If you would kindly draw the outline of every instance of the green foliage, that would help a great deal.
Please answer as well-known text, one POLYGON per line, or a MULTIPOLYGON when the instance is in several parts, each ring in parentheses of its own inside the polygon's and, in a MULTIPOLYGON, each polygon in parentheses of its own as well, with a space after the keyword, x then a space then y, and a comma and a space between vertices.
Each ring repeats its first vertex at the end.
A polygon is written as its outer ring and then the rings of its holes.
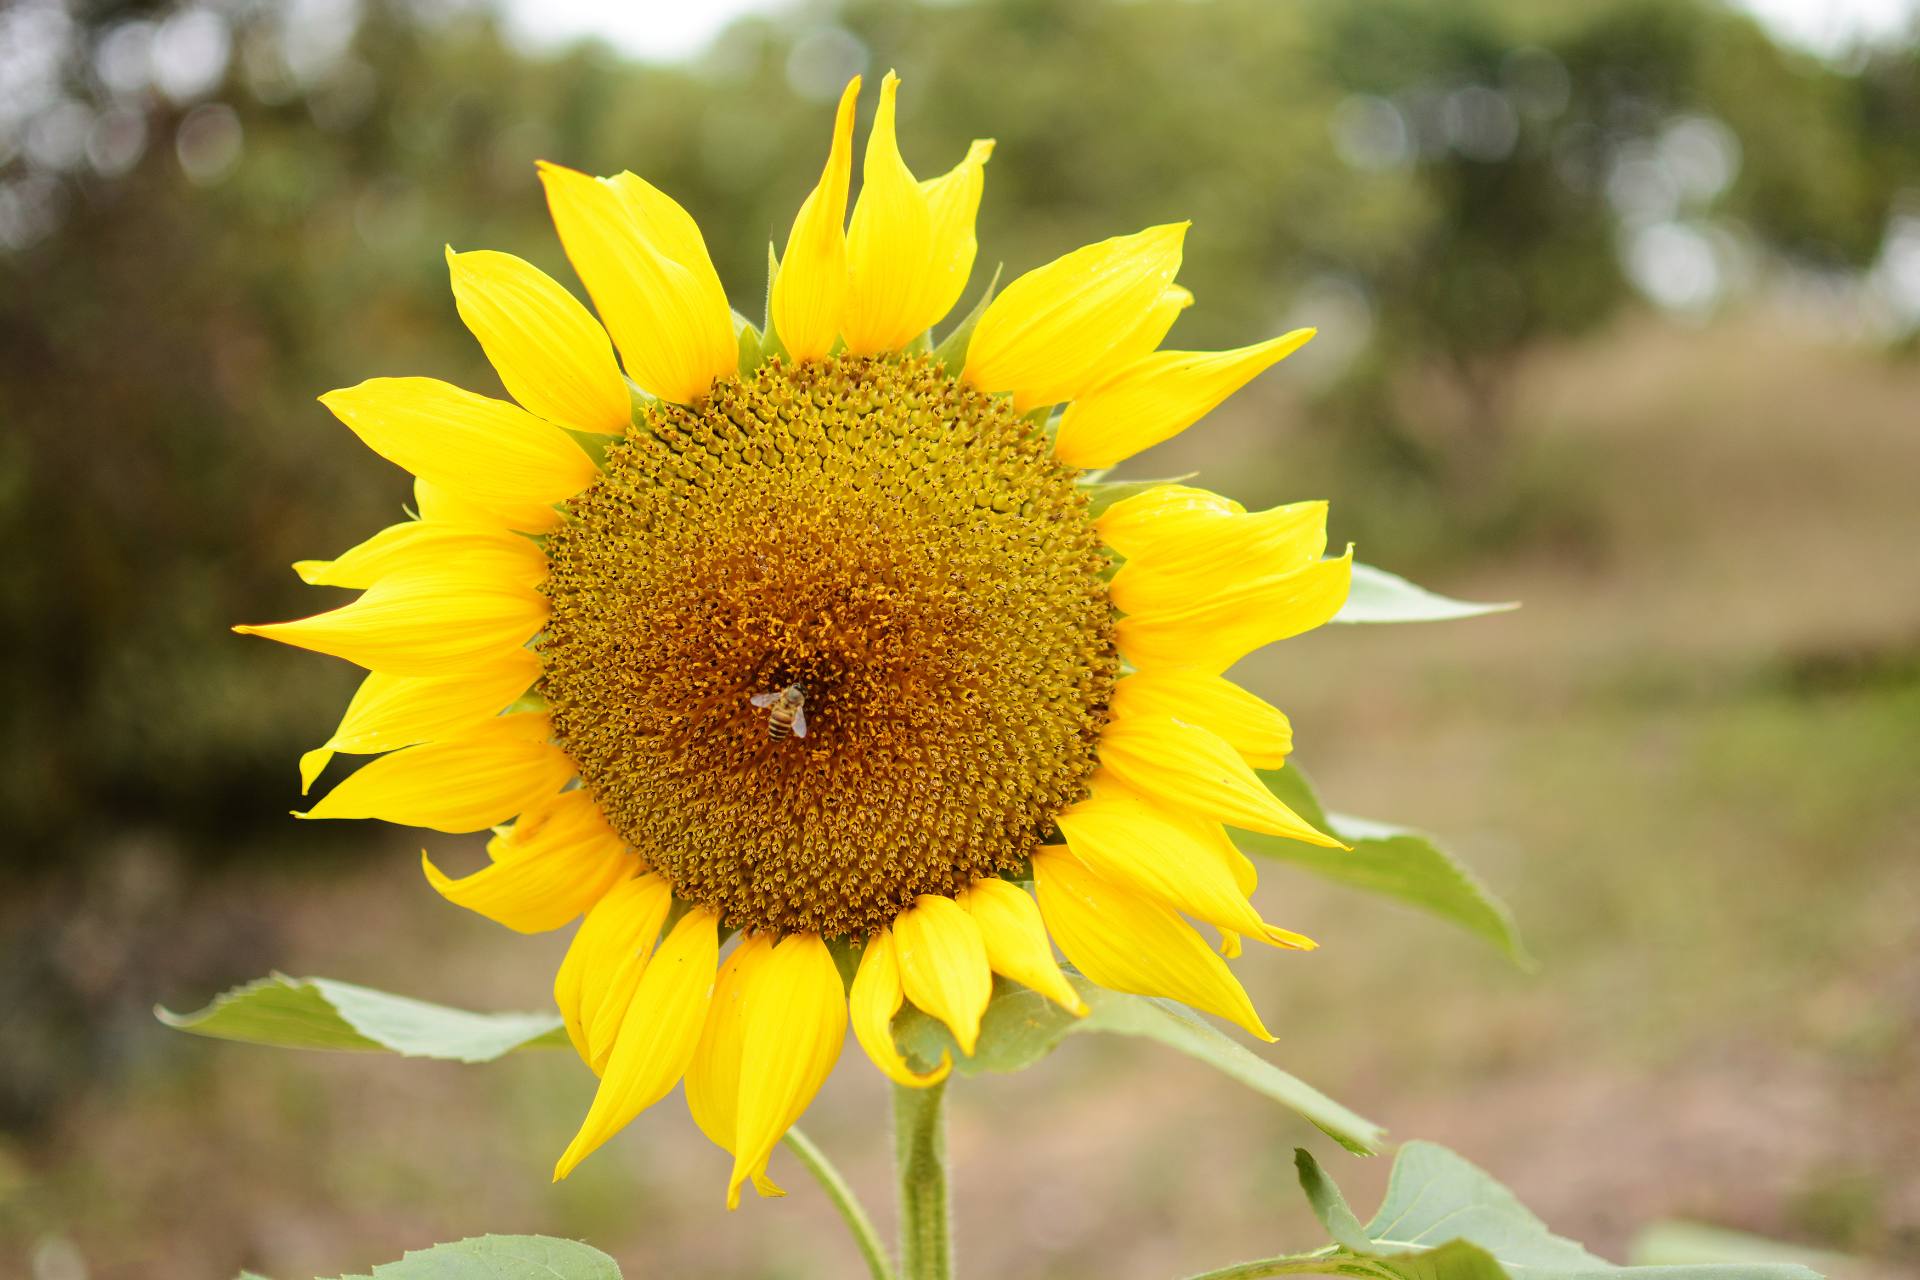
POLYGON ((1028 989, 997 979, 973 1057, 963 1057, 943 1024, 909 1005, 894 1020, 896 1044, 918 1070, 931 1070, 947 1055, 961 1074, 1006 1073, 1022 1069, 1048 1054, 1069 1034, 1103 1032, 1148 1038, 1196 1059, 1298 1113, 1356 1154, 1375 1154, 1382 1140, 1382 1129, 1261 1058, 1190 1011, 1175 1003, 1105 990, 1076 975, 1068 976, 1089 1007, 1089 1014, 1079 1018, 1028 989))
POLYGON ((228 991, 200 1011, 182 1015, 156 1008, 156 1015, 169 1026, 203 1036, 286 1048, 393 1052, 408 1056, 483 1063, 520 1049, 567 1046, 558 1015, 546 1013, 476 1014, 325 978, 296 979, 277 974, 228 991))
POLYGON ((1274 795, 1311 823, 1351 844, 1351 850, 1327 849, 1260 833, 1237 831, 1235 842, 1253 854, 1294 865, 1329 880, 1407 903, 1453 923, 1493 944, 1524 970, 1534 967, 1508 908, 1470 872, 1421 832, 1351 816, 1326 812, 1300 766, 1291 763, 1281 769, 1257 771, 1274 795))
POLYGON ((342 1276, 339 1280, 621 1280, 621 1272, 611 1257, 580 1242, 549 1237, 488 1235, 409 1252, 399 1261, 375 1266, 370 1276, 342 1276))
POLYGON ((1362 1227, 1334 1183, 1305 1149, 1296 1150, 1296 1165, 1303 1193, 1334 1243, 1331 1248, 1307 1255, 1288 1255, 1215 1270, 1192 1280, 1252 1280, 1255 1276, 1334 1275, 1389 1280, 1653 1280, 1820 1280, 1813 1270, 1791 1263, 1618 1267, 1550 1231, 1509 1190, 1457 1154, 1432 1142, 1407 1143, 1396 1157, 1384 1199, 1374 1218, 1362 1227))
POLYGON ((1398 623, 1455 620, 1508 611, 1518 607, 1517 602, 1479 603, 1454 600, 1426 590, 1396 575, 1356 561, 1352 566, 1352 581, 1348 599, 1332 621, 1342 623, 1398 623))

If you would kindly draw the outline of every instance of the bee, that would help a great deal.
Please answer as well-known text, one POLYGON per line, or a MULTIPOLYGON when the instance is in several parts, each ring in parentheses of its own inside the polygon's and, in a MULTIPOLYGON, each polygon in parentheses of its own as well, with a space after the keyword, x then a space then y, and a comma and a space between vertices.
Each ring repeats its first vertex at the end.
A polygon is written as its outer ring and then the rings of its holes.
POLYGON ((752 706, 768 709, 768 737, 778 741, 790 735, 800 738, 807 737, 807 723, 804 711, 805 696, 803 688, 797 683, 780 690, 753 695, 750 699, 752 706))

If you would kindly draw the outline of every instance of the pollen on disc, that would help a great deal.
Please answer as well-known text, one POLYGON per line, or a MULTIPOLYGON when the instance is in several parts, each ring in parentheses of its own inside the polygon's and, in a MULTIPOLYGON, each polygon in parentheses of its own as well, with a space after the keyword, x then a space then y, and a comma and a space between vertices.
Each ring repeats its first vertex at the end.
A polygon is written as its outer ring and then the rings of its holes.
POLYGON ((767 363, 746 383, 721 382, 695 407, 655 406, 644 428, 608 448, 603 476, 568 505, 569 518, 549 537, 551 624, 539 647, 555 731, 611 822, 687 900, 712 906, 734 927, 859 937, 886 925, 921 893, 952 894, 980 877, 1019 867, 1062 809, 1084 795, 1117 668, 1104 572, 1108 567, 1072 472, 1053 462, 1045 435, 999 401, 956 383, 927 356, 767 363), (769 725, 783 689, 801 689, 805 738, 769 725))

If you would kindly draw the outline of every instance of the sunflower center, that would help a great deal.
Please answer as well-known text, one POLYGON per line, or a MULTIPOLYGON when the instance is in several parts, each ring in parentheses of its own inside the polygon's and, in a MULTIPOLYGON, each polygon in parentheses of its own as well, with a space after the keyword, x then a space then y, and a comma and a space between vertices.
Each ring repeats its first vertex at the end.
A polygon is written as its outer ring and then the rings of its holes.
POLYGON ((1054 814, 1083 796, 1116 670, 1102 553, 1072 472, 1054 463, 1044 435, 1001 402, 955 382, 927 356, 765 364, 750 381, 721 383, 696 407, 657 406, 642 431, 609 448, 602 476, 568 505, 571 518, 549 538, 551 621, 540 649, 555 731, 610 821, 688 901, 710 906, 737 928, 859 937, 886 925, 921 893, 952 894, 979 878, 1018 867, 1049 830, 1054 814))

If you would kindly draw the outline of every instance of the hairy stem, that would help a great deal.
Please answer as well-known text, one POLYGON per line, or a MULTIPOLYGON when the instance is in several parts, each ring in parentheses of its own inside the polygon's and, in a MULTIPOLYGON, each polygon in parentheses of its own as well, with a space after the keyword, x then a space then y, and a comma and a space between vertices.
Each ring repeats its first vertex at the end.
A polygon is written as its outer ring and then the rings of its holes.
POLYGON ((945 1082, 924 1088, 893 1085, 893 1106, 901 1227, 901 1280, 952 1280, 953 1258, 950 1234, 943 1103, 945 1082))
POLYGON ((789 1128, 784 1138, 785 1143, 818 1182, 847 1225, 867 1265, 872 1280, 895 1280, 893 1268, 877 1230, 851 1187, 820 1149, 797 1128, 789 1128))

